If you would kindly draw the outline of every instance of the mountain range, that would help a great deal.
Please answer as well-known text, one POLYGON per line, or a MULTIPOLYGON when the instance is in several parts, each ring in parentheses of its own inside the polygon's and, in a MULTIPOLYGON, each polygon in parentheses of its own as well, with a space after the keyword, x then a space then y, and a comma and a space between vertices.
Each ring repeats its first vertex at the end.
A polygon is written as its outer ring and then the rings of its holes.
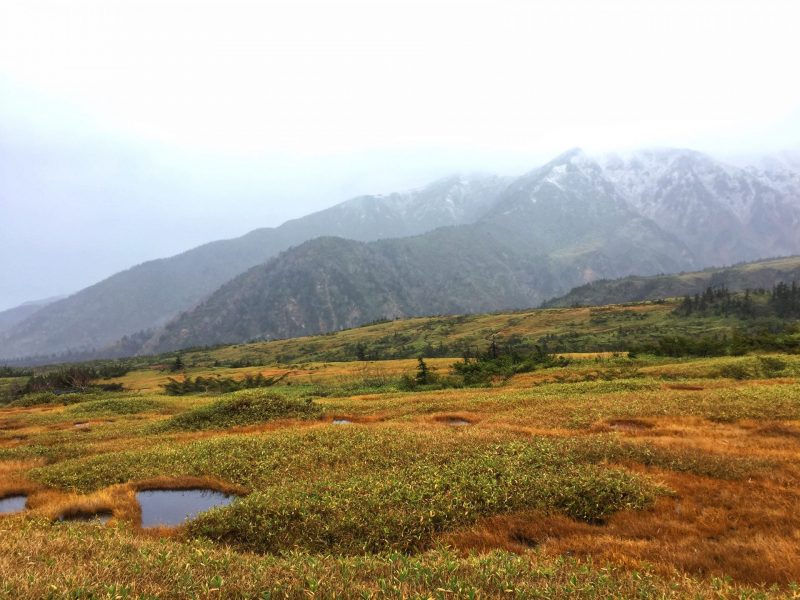
POLYGON ((277 227, 258 229, 236 239, 213 242, 169 258, 144 263, 42 307, 0 331, 0 359, 74 351, 113 355, 172 350, 190 346, 287 337, 330 331, 377 320, 427 314, 459 313, 531 307, 596 279, 677 272, 774 256, 800 254, 800 172, 782 160, 744 169, 727 165, 692 150, 660 150, 594 158, 574 149, 517 178, 486 175, 454 176, 410 192, 359 197, 277 227))

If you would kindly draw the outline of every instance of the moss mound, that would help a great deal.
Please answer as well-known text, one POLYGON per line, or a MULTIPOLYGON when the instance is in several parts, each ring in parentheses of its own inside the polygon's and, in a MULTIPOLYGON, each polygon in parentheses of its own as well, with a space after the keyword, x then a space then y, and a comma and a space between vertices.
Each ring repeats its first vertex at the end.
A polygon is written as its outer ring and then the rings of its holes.
POLYGON ((313 418, 321 415, 321 408, 309 398, 302 399, 288 398, 277 393, 258 389, 248 389, 228 394, 210 404, 194 409, 171 418, 161 426, 166 430, 185 430, 194 431, 225 428, 249 425, 284 418, 313 418))

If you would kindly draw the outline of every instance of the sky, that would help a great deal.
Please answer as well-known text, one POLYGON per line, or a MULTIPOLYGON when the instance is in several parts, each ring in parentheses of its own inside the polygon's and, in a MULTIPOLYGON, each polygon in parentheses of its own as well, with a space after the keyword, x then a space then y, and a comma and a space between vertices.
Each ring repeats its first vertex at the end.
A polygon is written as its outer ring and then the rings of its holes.
POLYGON ((404 190, 460 170, 520 174, 575 146, 599 153, 655 146, 690 147, 729 159, 800 147, 799 1, 508 0, 220 1, 184 0, 0 0, 0 287, 0 310, 34 299, 73 292, 137 263, 174 254, 210 240, 237 236, 258 227, 274 226, 356 195, 404 190))

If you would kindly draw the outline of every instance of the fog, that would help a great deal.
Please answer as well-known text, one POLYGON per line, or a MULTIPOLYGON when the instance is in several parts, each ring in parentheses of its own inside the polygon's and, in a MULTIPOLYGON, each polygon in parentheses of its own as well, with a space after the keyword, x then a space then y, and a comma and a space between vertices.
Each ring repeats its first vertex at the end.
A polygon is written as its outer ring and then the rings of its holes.
POLYGON ((800 54, 800 6, 795 2, 672 1, 409 1, 141 2, 5 0, 0 11, 0 310, 33 299, 72 292, 140 262, 177 253, 199 244, 283 222, 359 194, 387 192, 418 186, 458 170, 518 174, 575 145, 596 152, 654 146, 692 147, 732 161, 800 146, 800 84, 794 63, 800 54))

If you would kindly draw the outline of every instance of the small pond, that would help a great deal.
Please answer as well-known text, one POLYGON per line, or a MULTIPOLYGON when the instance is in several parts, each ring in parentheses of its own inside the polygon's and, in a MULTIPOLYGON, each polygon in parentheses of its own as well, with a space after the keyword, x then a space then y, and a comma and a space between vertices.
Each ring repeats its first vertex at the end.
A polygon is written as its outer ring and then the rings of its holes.
POLYGON ((438 419, 438 420, 443 423, 450 426, 468 426, 473 424, 469 421, 461 418, 455 417, 446 417, 448 418, 438 419))
POLYGON ((227 506, 237 497, 213 490, 201 489, 188 489, 186 490, 149 490, 136 492, 136 497, 141 507, 142 527, 167 526, 177 526, 205 511, 218 506, 227 506))
POLYGON ((348 419, 344 418, 337 418, 331 422, 335 425, 345 425, 352 424, 352 421, 348 419))
POLYGON ((459 416, 451 415, 441 415, 434 418, 437 422, 451 426, 468 426, 473 424, 472 422, 459 416))
POLYGON ((0 499, 0 514, 9 514, 19 512, 24 510, 27 497, 23 495, 16 495, 0 499))

